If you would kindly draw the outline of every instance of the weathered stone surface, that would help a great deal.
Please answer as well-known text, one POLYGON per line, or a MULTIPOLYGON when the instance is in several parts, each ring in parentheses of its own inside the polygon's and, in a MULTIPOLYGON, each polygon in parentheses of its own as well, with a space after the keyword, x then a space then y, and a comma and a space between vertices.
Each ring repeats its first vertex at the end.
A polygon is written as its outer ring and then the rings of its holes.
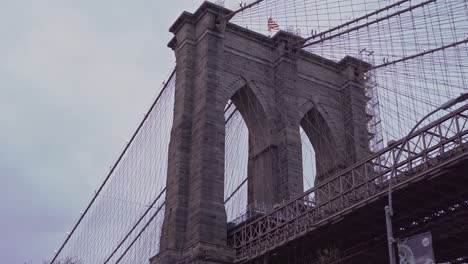
POLYGON ((259 204, 274 205, 303 191, 300 127, 303 127, 316 150, 319 181, 325 178, 333 172, 362 158, 368 153, 368 135, 366 126, 365 99, 361 75, 356 74, 360 68, 369 65, 349 56, 337 63, 301 50, 292 50, 290 45, 304 40, 283 31, 270 38, 229 23, 223 24, 221 17, 229 11, 206 1, 194 14, 183 13, 170 29, 176 35, 169 44, 176 54, 176 80, 174 119, 170 142, 165 217, 161 240, 161 253, 152 259, 150 263, 231 263, 235 254, 227 246, 226 216, 223 199, 224 181, 224 145, 225 131, 224 108, 228 100, 232 100, 242 115, 249 129, 248 202, 251 207, 259 204))

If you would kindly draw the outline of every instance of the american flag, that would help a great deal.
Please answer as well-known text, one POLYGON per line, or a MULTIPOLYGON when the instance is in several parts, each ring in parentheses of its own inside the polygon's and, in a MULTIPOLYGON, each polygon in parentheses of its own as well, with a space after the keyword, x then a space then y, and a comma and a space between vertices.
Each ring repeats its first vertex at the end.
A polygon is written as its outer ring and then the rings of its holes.
POLYGON ((270 17, 268 20, 268 31, 272 32, 270 31, 274 30, 279 30, 279 25, 270 17))

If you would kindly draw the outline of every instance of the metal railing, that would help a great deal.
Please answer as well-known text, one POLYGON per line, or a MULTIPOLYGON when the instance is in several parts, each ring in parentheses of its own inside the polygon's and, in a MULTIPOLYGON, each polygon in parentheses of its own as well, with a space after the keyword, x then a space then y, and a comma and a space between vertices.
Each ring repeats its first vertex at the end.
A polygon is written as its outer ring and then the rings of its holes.
POLYGON ((397 174, 392 183, 396 187, 408 181, 413 180, 458 159, 468 156, 468 104, 413 133, 408 141, 402 146, 401 140, 361 162, 343 171, 326 181, 285 203, 278 208, 253 221, 248 221, 243 225, 239 225, 229 235, 229 243, 236 251, 237 263, 253 259, 306 234, 331 218, 341 215, 357 206, 370 200, 386 194, 392 166, 396 167, 397 174), (403 148, 398 164, 394 164, 395 157, 400 148, 403 148))

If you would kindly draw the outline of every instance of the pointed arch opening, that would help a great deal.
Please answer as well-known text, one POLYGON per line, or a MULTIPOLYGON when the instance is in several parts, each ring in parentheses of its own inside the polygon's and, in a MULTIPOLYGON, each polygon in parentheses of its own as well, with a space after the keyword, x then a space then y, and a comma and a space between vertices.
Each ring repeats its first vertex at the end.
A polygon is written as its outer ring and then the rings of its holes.
POLYGON ((314 107, 304 115, 300 122, 300 130, 302 146, 302 153, 304 185, 304 190, 308 190, 332 175, 336 171, 339 160, 339 156, 336 152, 337 148, 330 129, 320 112, 314 107))
POLYGON ((301 125, 300 128, 300 133, 302 149, 302 157, 303 179, 303 190, 306 191, 315 186, 315 180, 317 171, 316 164, 316 154, 312 144, 308 136, 301 125))
POLYGON ((246 85, 234 93, 226 105, 225 110, 225 179, 224 186, 225 206, 228 222, 241 222, 242 219, 250 216, 257 211, 267 211, 267 206, 265 205, 266 195, 272 195, 273 183, 264 179, 265 175, 271 175, 272 167, 271 160, 265 156, 269 145, 270 137, 268 126, 264 109, 254 92, 246 85))
POLYGON ((226 105, 224 113, 225 119, 225 151, 224 156, 225 160, 224 177, 224 200, 226 213, 228 222, 232 222, 244 214, 247 207, 248 153, 249 145, 248 140, 249 138, 247 126, 242 116, 232 101, 231 99, 226 105))

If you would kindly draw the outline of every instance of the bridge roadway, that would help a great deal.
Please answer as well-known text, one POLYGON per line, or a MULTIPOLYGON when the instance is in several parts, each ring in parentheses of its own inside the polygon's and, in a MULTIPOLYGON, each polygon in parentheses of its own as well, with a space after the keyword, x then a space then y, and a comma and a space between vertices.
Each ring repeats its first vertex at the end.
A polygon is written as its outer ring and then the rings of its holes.
POLYGON ((437 261, 449 260, 468 254, 468 244, 464 238, 468 237, 468 148, 468 104, 415 132, 404 146, 400 141, 353 166, 266 214, 239 224, 229 230, 229 243, 236 251, 236 263, 259 263, 265 260, 269 263, 314 263, 317 251, 326 248, 336 248, 345 259, 345 263, 387 263, 384 210, 387 200, 388 181, 398 149, 403 147, 403 155, 397 165, 397 175, 393 180, 395 217, 394 221, 395 237, 403 237, 423 231, 432 231, 437 261))

